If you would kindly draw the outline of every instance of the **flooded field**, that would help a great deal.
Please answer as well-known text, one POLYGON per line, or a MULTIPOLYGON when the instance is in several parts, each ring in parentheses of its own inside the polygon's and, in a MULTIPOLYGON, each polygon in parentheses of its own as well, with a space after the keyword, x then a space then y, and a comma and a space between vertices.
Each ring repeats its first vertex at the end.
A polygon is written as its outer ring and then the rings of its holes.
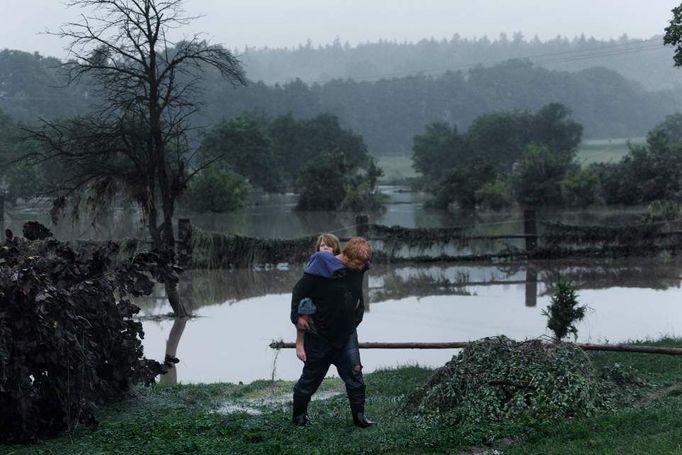
MULTIPOLYGON (((548 305, 554 282, 569 279, 577 285, 580 301, 591 309, 579 328, 579 341, 621 341, 681 334, 682 320, 681 290, 682 261, 664 257, 613 261, 544 262, 501 264, 458 264, 375 266, 369 273, 367 287, 368 312, 359 330, 360 341, 409 342, 463 341, 502 334, 517 339, 547 335, 545 316, 540 313, 548 305)), ((183 298, 191 300, 196 317, 184 323, 161 317, 171 311, 160 287, 154 296, 142 302, 145 332, 144 349, 148 356, 162 361, 168 348, 181 360, 175 373, 179 382, 246 382, 263 378, 295 379, 302 368, 292 349, 275 352, 267 346, 274 340, 294 341, 295 331, 288 319, 291 289, 302 273, 301 265, 281 266, 262 270, 196 270, 185 273, 179 289, 183 298)), ((179 212, 178 217, 190 217, 194 227, 204 230, 252 237, 290 239, 331 231, 342 237, 355 234, 355 215, 348 213, 295 211, 295 195, 254 195, 246 208, 234 213, 205 215, 179 212)), ((523 232, 523 215, 519 212, 462 213, 430 209, 424 205, 424 196, 398 186, 381 187, 391 198, 384 212, 370 215, 369 222, 389 226, 396 225, 410 228, 468 226, 469 234, 493 235, 523 232)), ((110 239, 145 236, 137 210, 117 208, 93 225, 85 217, 79 222, 50 225, 47 207, 30 204, 10 209, 4 224, 19 233, 24 221, 36 219, 49 225, 59 239, 110 239)), ((537 219, 576 224, 617 226, 639 222, 644 209, 599 209, 568 211, 538 211, 537 219)), ((400 364, 441 365, 456 352, 452 350, 363 350, 362 355, 366 371, 400 364)))
MULTIPOLYGON (((226 213, 195 213, 178 210, 176 218, 190 218, 193 226, 203 230, 251 237, 289 239, 314 235, 321 232, 334 232, 341 237, 353 235, 355 231, 355 214, 335 211, 315 212, 303 212, 294 210, 297 196, 293 194, 253 195, 247 205, 239 211, 226 213)), ((425 206, 425 194, 412 192, 405 186, 384 186, 379 189, 390 198, 384 212, 369 214, 369 222, 389 226, 397 225, 408 228, 429 228, 471 226, 470 233, 485 235, 523 231, 523 214, 519 210, 471 213, 433 209, 425 206)), ((85 239, 103 240, 148 237, 138 209, 120 207, 110 210, 94 221, 85 214, 77 221, 65 219, 55 226, 49 219, 49 203, 34 202, 7 209, 5 226, 20 234, 24 221, 37 220, 49 227, 60 240, 85 239)), ((584 210, 552 210, 538 211, 537 220, 556 221, 573 224, 617 225, 636 222, 642 217, 643 206, 624 209, 595 208, 584 210)))
MULTIPOLYGON (((663 257, 620 260, 593 260, 520 263, 499 265, 475 264, 404 265, 393 267, 374 267, 369 273, 367 286, 368 310, 358 332, 361 341, 408 342, 464 341, 502 334, 518 340, 547 335, 546 318, 540 313, 549 303, 553 285, 558 279, 570 280, 577 286, 580 302, 590 307, 586 319, 578 326, 580 342, 616 342, 682 334, 682 261, 663 257)), ((267 346, 273 340, 294 341, 296 331, 288 319, 291 288, 302 272, 298 266, 283 270, 191 272, 183 281, 180 292, 193 299, 195 318, 183 323, 170 320, 144 320, 146 356, 162 360, 169 344, 177 347, 176 354, 180 360, 176 373, 178 382, 247 382, 257 379, 296 379, 302 367, 291 348, 275 352, 267 346)), ((415 364, 436 367, 450 359, 456 350, 362 350, 365 371, 405 364, 415 364)), ((141 302, 145 316, 167 314, 170 310, 159 288, 157 297, 141 302)))

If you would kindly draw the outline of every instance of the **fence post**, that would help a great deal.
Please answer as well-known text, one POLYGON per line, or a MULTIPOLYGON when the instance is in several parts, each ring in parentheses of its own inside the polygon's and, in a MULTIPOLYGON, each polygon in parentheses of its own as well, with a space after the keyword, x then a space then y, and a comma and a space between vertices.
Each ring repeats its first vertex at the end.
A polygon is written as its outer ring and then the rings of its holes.
POLYGON ((0 191, 0 239, 5 240, 5 223, 4 219, 5 215, 4 210, 4 195, 1 189, 0 191))
POLYGON ((182 267, 192 266, 192 228, 190 219, 183 218, 178 220, 178 241, 176 250, 178 254, 178 264, 182 267))
MULTIPOLYGON (((369 218, 367 214, 358 214, 355 219, 356 223, 356 236, 365 238, 365 239, 369 240, 369 218)), ((362 289, 363 288, 364 311, 369 313, 370 309, 368 279, 368 275, 364 273, 362 289)))
POLYGON ((537 271, 535 265, 529 262, 526 266, 525 301, 525 305, 528 307, 535 307, 537 304, 537 296, 538 276, 537 271))
POLYGON ((536 249, 537 245, 537 230, 536 211, 533 209, 525 209, 523 214, 524 216, 524 234, 527 236, 525 240, 526 252, 531 253, 536 249))
POLYGON ((355 219, 356 223, 356 236, 361 237, 368 239, 369 235, 369 219, 368 215, 364 214, 358 214, 355 219))

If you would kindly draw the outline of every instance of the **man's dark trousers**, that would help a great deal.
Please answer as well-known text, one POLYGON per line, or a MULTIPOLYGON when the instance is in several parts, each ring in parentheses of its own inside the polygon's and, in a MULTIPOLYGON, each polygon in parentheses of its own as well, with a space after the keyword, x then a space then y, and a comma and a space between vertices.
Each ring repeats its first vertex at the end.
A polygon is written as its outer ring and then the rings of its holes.
POLYGON ((319 387, 331 365, 335 365, 339 375, 345 384, 351 408, 364 408, 365 394, 365 384, 363 379, 357 337, 357 333, 353 331, 341 347, 336 347, 326 339, 314 333, 309 332, 305 333, 304 343, 306 358, 302 374, 294 388, 294 399, 307 402, 319 387))

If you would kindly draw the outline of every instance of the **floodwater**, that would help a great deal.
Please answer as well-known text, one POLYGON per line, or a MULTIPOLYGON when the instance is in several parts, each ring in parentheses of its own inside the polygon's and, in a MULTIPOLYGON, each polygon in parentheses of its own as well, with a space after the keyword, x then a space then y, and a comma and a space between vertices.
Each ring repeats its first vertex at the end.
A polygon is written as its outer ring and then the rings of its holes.
MULTIPOLYGON (((367 289, 368 310, 358 330, 360 341, 383 342, 432 342, 465 341, 503 334, 516 340, 549 335, 542 311, 549 304, 553 285, 560 279, 572 281, 578 289, 579 302, 590 307, 586 317, 578 326, 578 340, 585 342, 614 342, 682 335, 682 260, 660 257, 617 260, 554 261, 506 264, 459 264, 376 266, 368 272, 367 289)), ((302 272, 300 267, 255 271, 196 271, 188 273, 181 286, 182 295, 193 300, 195 318, 184 323, 171 320, 144 320, 144 346, 147 357, 162 360, 168 348, 181 360, 176 369, 166 380, 188 383, 209 382, 248 382, 258 379, 297 379, 302 367, 292 348, 274 351, 267 346, 274 340, 294 341, 296 332, 288 318, 291 288, 302 272)), ((363 350, 361 354, 366 373, 379 368, 415 364, 436 368, 449 360, 457 350, 363 350)), ((156 297, 140 302, 145 316, 165 314, 170 311, 160 288, 156 297)))
MULTIPOLYGON (((204 230, 260 238, 288 239, 314 235, 323 232, 335 232, 340 238, 355 235, 355 214, 335 211, 315 212, 301 212, 294 210, 296 203, 296 194, 262 194, 251 196, 245 207, 237 212, 204 214, 187 212, 179 208, 175 218, 190 218, 193 226, 204 230)), ((468 234, 480 234, 523 233, 523 217, 519 210, 482 213, 459 212, 433 209, 425 206, 425 195, 409 191, 405 186, 384 186, 379 189, 390 198, 385 211, 369 215, 369 222, 389 226, 397 225, 409 228, 428 228, 469 226, 468 234)), ((56 225, 51 222, 49 214, 49 204, 45 201, 35 201, 16 207, 6 207, 5 227, 19 234, 24 221, 36 220, 48 226, 59 240, 87 239, 103 240, 147 237, 139 211, 130 207, 119 207, 103 212, 97 220, 83 213, 77 221, 65 219, 56 225)), ((625 209, 551 210, 537 212, 538 220, 558 221, 575 224, 596 224, 615 225, 632 222, 641 217, 643 207, 625 209)))
MULTIPOLYGON (((681 281, 682 261, 663 257, 614 261, 538 262, 530 264, 459 264, 376 266, 369 272, 367 288, 368 311, 358 332, 360 341, 383 342, 433 342, 464 341, 503 334, 515 339, 548 335, 542 310, 549 304, 552 286, 559 279, 572 280, 578 288, 580 302, 591 307, 586 319, 578 325, 580 341, 613 342, 681 334, 682 318, 681 281)), ((295 331, 288 318, 291 289, 302 273, 300 265, 263 270, 193 271, 185 273, 179 289, 183 298, 191 300, 196 318, 183 322, 160 318, 144 320, 144 349, 147 357, 162 360, 168 351, 181 359, 176 369, 162 380, 169 382, 248 382, 258 379, 296 379, 302 367, 291 348, 276 352, 267 347, 272 340, 294 341, 295 331)), ((206 215, 179 212, 177 217, 189 217, 193 225, 203 230, 263 238, 294 238, 332 231, 342 238, 355 234, 355 216, 344 212, 296 212, 294 195, 254 196, 245 208, 235 213, 206 215)), ((441 227, 470 226, 468 233, 486 235, 518 234, 524 232, 521 212, 461 213, 425 208, 423 196, 394 186, 380 188, 391 197, 384 213, 370 215, 369 223, 410 227, 441 227)), ((84 215, 79 222, 50 225, 45 204, 36 203, 8 209, 5 226, 19 232, 24 221, 36 219, 48 225, 59 239, 111 239, 146 236, 137 211, 120 207, 107 213, 95 224, 84 215)), ((362 350, 365 371, 398 365, 415 364, 436 367, 450 359, 456 350, 362 350)), ((641 217, 642 207, 625 210, 538 211, 537 219, 577 224, 615 225, 635 222, 641 217)), ((161 288, 156 295, 141 302, 143 316, 154 317, 171 312, 161 288)))

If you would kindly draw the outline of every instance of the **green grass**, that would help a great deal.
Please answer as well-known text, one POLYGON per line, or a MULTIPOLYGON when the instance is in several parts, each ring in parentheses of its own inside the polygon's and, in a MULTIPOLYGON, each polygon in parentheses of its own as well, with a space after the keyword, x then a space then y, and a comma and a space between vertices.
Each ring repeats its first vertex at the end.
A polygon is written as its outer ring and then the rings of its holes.
MULTIPOLYGON (((406 367, 367 374, 368 393, 367 414, 381 424, 363 431, 353 426, 341 382, 337 379, 326 379, 320 392, 341 392, 326 399, 312 402, 309 410, 314 423, 305 429, 290 425, 290 397, 292 383, 284 381, 258 381, 245 385, 222 384, 163 386, 136 389, 134 397, 107 407, 99 413, 100 425, 96 430, 82 428, 69 435, 25 446, 0 446, 0 454, 183 454, 190 453, 213 454, 333 454, 378 453, 404 454, 423 453, 460 453, 470 448, 498 450, 505 454, 591 454, 682 453, 682 386, 682 359, 671 356, 622 353, 595 353, 591 356, 596 367, 618 363, 635 369, 651 385, 634 401, 638 405, 619 409, 594 417, 520 425, 509 422, 461 426, 434 419, 414 417, 402 411, 403 397, 428 378, 432 370, 418 367, 406 367), (240 412, 224 414, 215 412, 225 402, 248 405, 263 412, 257 415, 240 412), (273 397, 285 397, 280 401, 267 401, 273 397)), ((644 344, 682 347, 682 340, 665 339, 644 344)))
POLYGON ((618 162, 629 152, 628 143, 635 144, 644 144, 645 138, 631 138, 629 139, 614 139, 585 141, 579 146, 576 160, 581 164, 584 165, 600 162, 618 162))
MULTIPOLYGON (((586 140, 579 146, 576 159, 580 164, 585 165, 600 162, 616 162, 622 159, 628 152, 628 143, 635 144, 641 144, 645 143, 645 138, 636 137, 634 138, 621 138, 598 140, 586 140)), ((376 157, 378 166, 384 171, 384 175, 381 179, 381 183, 402 183, 408 180, 419 176, 412 166, 412 160, 410 155, 393 155, 389 156, 382 156, 376 157)))
POLYGON ((682 402, 679 397, 665 397, 660 401, 646 408, 622 410, 613 414, 589 419, 579 419, 562 422, 536 431, 530 434, 524 442, 503 449, 505 455, 520 454, 554 454, 571 455, 594 454, 682 454, 682 417, 679 412, 682 402))
MULTIPOLYGON (((505 455, 522 454, 682 454, 682 383, 682 359, 672 356, 658 355, 611 353, 601 352, 591 354, 595 366, 605 366, 617 363, 634 368, 646 379, 652 382, 652 386, 647 397, 633 407, 618 410, 612 413, 593 418, 574 419, 539 427, 528 433, 526 438, 507 448, 502 449, 505 455), (677 382, 680 387, 669 387, 677 382)), ((657 341, 641 341, 637 344, 674 347, 682 347, 682 339, 662 339, 657 341)))
POLYGON ((400 183, 418 176, 418 174, 412 166, 412 160, 410 156, 406 155, 394 156, 380 156, 376 158, 378 166, 383 170, 384 174, 380 180, 383 183, 400 183))

